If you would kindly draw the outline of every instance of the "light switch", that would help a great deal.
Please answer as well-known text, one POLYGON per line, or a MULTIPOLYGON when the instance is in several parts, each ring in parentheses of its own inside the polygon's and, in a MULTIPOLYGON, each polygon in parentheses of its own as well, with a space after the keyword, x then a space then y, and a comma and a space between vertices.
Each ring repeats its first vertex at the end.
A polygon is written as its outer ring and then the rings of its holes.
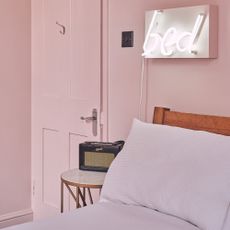
POLYGON ((134 45, 134 32, 132 31, 123 31, 122 34, 122 40, 121 44, 122 42, 121 46, 124 47, 133 47, 134 45))

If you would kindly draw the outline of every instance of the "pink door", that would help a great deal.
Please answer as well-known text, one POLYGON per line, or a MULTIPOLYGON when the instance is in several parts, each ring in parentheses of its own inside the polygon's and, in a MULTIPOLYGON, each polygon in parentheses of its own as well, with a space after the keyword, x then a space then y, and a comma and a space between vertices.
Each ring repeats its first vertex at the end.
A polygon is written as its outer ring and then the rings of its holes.
MULTIPOLYGON (((100 134, 101 70, 101 0, 32 0, 32 12, 33 16, 32 27, 32 96, 32 151, 33 185, 33 207, 35 214, 35 218, 46 217, 60 212, 60 173, 71 168, 78 167, 78 144, 87 140, 100 140, 100 134), (91 117, 93 110, 97 117, 97 121, 91 121, 87 122, 81 119, 81 117, 91 117)), ((66 197, 65 205, 68 200, 66 197)))

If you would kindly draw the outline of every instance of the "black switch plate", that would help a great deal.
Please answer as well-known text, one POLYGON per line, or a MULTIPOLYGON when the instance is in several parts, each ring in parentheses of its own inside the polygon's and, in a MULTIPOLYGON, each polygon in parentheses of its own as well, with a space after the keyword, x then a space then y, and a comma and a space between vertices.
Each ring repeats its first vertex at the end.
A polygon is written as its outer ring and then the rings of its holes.
POLYGON ((133 47, 134 43, 134 32, 132 31, 123 31, 122 34, 122 42, 121 46, 124 47, 133 47))

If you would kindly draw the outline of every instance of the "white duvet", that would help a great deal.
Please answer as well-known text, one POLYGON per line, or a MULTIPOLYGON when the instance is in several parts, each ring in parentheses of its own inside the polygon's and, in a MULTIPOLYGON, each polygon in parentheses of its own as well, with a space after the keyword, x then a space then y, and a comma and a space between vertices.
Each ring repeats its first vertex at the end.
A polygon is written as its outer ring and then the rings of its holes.
POLYGON ((72 212, 63 214, 56 217, 45 220, 20 225, 7 228, 7 230, 79 230, 90 230, 94 229, 99 230, 130 230, 194 230, 198 230, 198 228, 191 224, 185 221, 178 218, 163 214, 153 210, 144 207, 109 203, 111 202, 100 202, 94 205, 72 211, 72 212))
POLYGON ((230 230, 230 157, 229 153, 230 145, 230 137, 223 136, 199 131, 187 130, 180 128, 148 124, 135 120, 125 146, 113 162, 106 177, 102 190, 100 202, 95 205, 77 210, 58 216, 54 218, 10 228, 8 230, 112 230, 209 230, 230 230))

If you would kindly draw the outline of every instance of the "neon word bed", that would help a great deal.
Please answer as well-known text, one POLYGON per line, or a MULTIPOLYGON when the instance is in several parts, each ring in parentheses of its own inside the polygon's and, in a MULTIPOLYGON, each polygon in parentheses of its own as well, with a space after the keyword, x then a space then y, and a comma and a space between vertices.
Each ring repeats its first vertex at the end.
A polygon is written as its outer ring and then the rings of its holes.
POLYGON ((203 5, 201 6, 185 7, 150 11, 146 12, 146 34, 143 46, 143 52, 142 56, 146 58, 217 58, 217 7, 209 5, 203 5))

